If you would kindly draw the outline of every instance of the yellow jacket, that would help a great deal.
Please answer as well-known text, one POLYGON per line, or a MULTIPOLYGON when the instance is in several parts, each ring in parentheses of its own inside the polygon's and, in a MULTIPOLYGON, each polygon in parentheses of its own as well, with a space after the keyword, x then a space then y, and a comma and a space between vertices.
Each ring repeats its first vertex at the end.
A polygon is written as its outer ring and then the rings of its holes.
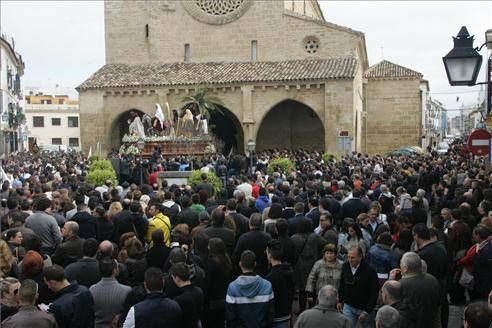
POLYGON ((168 247, 170 246, 170 238, 171 226, 170 219, 162 213, 158 213, 149 221, 148 228, 146 236, 146 240, 152 248, 153 244, 152 239, 152 235, 153 231, 159 229, 163 231, 164 237, 165 242, 168 247))

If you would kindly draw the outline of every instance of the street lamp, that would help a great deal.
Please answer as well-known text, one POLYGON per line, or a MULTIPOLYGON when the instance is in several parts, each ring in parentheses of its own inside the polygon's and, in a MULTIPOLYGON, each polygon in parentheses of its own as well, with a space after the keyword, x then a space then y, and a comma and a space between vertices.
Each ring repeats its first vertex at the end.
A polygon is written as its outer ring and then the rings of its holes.
POLYGON ((443 60, 447 75, 450 85, 455 86, 465 85, 466 86, 472 86, 476 84, 476 80, 482 63, 482 57, 478 52, 487 43, 485 43, 479 48, 474 48, 473 45, 474 37, 469 35, 466 27, 462 26, 457 36, 458 37, 453 37, 454 45, 453 49, 443 58, 443 60))
POLYGON ((140 157, 140 186, 144 185, 143 184, 143 168, 142 161, 143 161, 142 157, 143 151, 145 147, 145 142, 143 138, 139 138, 136 144, 137 144, 137 148, 139 149, 140 157))
POLYGON ((253 153, 255 149, 256 145, 253 139, 249 139, 246 146, 249 153, 250 159, 251 174, 252 172, 253 174, 253 153))

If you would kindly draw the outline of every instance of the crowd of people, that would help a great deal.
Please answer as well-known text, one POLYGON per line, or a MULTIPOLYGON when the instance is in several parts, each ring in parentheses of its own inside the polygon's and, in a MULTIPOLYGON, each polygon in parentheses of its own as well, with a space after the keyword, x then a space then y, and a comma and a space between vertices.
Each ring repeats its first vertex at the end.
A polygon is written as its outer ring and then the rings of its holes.
POLYGON ((488 328, 492 322, 492 305, 488 299, 492 288, 492 176, 484 160, 467 155, 460 144, 454 144, 445 155, 370 156, 354 153, 324 162, 321 152, 298 150, 269 150, 257 154, 253 162, 243 155, 227 157, 218 155, 190 160, 185 157, 166 159, 156 151, 145 165, 144 185, 125 170, 119 184, 93 185, 84 180, 91 162, 80 153, 19 153, 2 160, 2 169, 6 172, 0 192, 1 205, 0 280, 2 327, 184 327, 188 328, 245 327, 324 327, 435 328, 448 327, 449 304, 465 306, 463 325, 468 328, 488 328), (157 179, 157 172, 183 165, 202 169, 201 183, 193 185, 174 185, 157 179), (284 172, 279 166, 267 171, 270 161, 282 157, 291 158, 295 168, 284 172), (213 172, 223 181, 220 189, 210 182, 208 172, 213 172))

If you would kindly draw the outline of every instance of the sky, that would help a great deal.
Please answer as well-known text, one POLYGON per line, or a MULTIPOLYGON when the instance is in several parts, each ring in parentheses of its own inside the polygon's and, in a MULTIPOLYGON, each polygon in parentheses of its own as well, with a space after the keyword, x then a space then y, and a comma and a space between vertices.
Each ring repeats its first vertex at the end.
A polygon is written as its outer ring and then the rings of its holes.
MULTIPOLYGON (((384 59, 420 72, 429 83, 432 97, 442 102, 453 117, 459 112, 455 110, 463 107, 468 108, 476 104, 480 94, 480 87, 455 87, 449 86, 441 59, 453 47, 452 36, 456 36, 461 26, 465 25, 470 33, 475 35, 475 47, 485 42, 485 31, 492 28, 492 1, 319 1, 326 20, 333 23, 348 27, 363 32, 365 36, 369 62, 372 65, 384 59)), ((23 82, 25 88, 38 91, 62 93, 77 96, 74 88, 82 82, 104 64, 104 10, 102 1, 17 1, 1 0, 0 5, 0 18, 1 32, 14 37, 17 51, 23 56, 26 66, 23 82)), ((483 63, 478 81, 485 81, 485 63, 483 63)), ((485 46, 481 53, 486 54, 485 46)))

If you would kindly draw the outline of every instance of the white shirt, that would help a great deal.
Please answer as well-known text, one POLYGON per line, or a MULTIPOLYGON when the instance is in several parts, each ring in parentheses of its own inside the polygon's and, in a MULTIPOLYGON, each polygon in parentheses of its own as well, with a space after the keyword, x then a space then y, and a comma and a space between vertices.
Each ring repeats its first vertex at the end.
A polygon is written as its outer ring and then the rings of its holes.
POLYGON ((135 321, 134 306, 132 306, 129 311, 123 324, 123 328, 135 328, 135 321))
POLYGON ((358 269, 358 268, 360 265, 360 264, 355 267, 350 266, 352 267, 350 267, 351 269, 352 274, 354 277, 356 273, 358 269))

